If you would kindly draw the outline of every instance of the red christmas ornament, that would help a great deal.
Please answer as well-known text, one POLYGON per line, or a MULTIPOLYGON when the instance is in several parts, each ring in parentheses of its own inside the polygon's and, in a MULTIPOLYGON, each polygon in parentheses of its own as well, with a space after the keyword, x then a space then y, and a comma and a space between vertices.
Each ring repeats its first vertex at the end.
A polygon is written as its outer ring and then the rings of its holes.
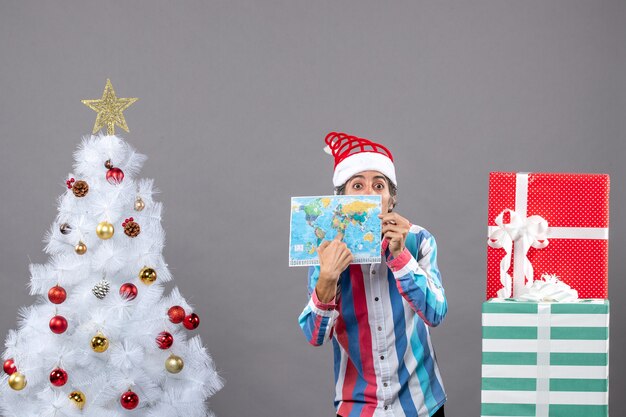
POLYGON ((49 289, 48 296, 49 300, 54 304, 59 304, 63 303, 66 299, 66 292, 64 288, 58 285, 57 285, 49 289))
POLYGON ((156 339, 157 344, 159 348, 165 350, 165 349, 169 349, 172 345, 174 340, 172 335, 168 332, 160 332, 156 339))
POLYGON ((57 387, 61 387, 67 383, 68 376, 66 371, 60 368, 55 368, 50 374, 50 380, 51 384, 57 387))
POLYGON ((56 334, 60 334, 65 332, 67 330, 68 324, 67 320, 62 316, 58 315, 56 315, 50 320, 49 325, 52 332, 56 334))
POLYGON ((75 181, 75 179, 73 178, 69 178, 71 179, 66 180, 66 184, 68 188, 68 189, 72 189, 73 188, 73 184, 75 181))
POLYGON ((136 298, 138 292, 137 288, 134 284, 130 283, 124 283, 120 288, 119 292, 122 297, 125 298, 130 301, 136 298))
POLYGON ((184 320, 185 316, 185 310, 180 306, 172 306, 168 311, 168 315, 171 322, 176 324, 180 323, 184 320))
POLYGON ((123 181, 124 177, 124 174, 122 170, 114 167, 114 168, 109 169, 106 174, 106 178, 109 183, 113 185, 115 185, 119 184, 123 181))
POLYGON ((120 402, 122 406, 126 409, 130 410, 134 409, 138 406, 139 402, 139 398, 137 394, 130 390, 121 395, 120 402))
POLYGON ((193 313, 189 315, 187 315, 184 319, 183 324, 187 329, 191 330, 195 329, 199 326, 200 322, 199 316, 197 314, 193 313))
POLYGON ((17 368, 15 364, 13 359, 11 358, 12 359, 7 359, 4 363, 4 372, 8 374, 8 375, 12 375, 13 373, 17 372, 17 368))

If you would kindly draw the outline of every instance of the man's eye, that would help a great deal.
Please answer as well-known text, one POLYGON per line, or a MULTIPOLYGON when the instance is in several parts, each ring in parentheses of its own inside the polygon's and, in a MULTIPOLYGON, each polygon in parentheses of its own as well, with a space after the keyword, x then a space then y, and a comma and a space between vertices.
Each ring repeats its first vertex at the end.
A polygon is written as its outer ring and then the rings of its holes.
POLYGON ((362 188, 362 184, 358 183, 355 183, 353 186, 354 189, 360 189, 362 188))
POLYGON ((383 190, 385 188, 384 185, 385 184, 379 183, 374 185, 375 189, 379 190, 383 190))

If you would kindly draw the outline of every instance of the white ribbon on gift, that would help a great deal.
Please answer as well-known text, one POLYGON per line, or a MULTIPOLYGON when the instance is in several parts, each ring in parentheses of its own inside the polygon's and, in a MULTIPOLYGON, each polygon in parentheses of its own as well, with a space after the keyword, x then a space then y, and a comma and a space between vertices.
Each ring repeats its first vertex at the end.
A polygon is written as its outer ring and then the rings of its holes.
POLYGON ((538 302, 537 329, 537 369, 536 382, 535 417, 549 417, 550 393, 550 354, 551 350, 550 345, 551 323, 551 308, 550 304, 538 302))
POLYGON ((541 279, 536 280, 529 286, 525 288, 522 294, 516 296, 516 300, 538 302, 575 302, 579 301, 578 296, 578 292, 565 283, 559 280, 555 274, 543 274, 541 279))
POLYGON ((515 210, 506 209, 495 218, 496 226, 488 226, 488 244, 492 247, 505 249, 505 254, 500 263, 500 279, 503 286, 497 293, 498 298, 509 298, 524 293, 524 289, 532 285, 534 274, 533 266, 527 256, 530 247, 541 249, 549 245, 549 239, 608 239, 608 228, 566 227, 551 227, 545 219, 537 215, 527 217, 528 185, 529 173, 516 173, 516 184, 515 210), (508 273, 511 263, 512 251, 514 258, 513 278, 508 273), (510 223, 505 224, 502 219, 507 212, 511 215, 510 223))
POLYGON ((516 282, 521 282, 525 285, 532 284, 534 273, 532 263, 527 258, 527 254, 531 246, 537 249, 545 248, 549 242, 547 238, 548 223, 545 219, 538 215, 526 217, 510 209, 506 209, 496 217, 495 222, 498 227, 489 237, 488 244, 494 248, 501 248, 505 249, 505 255, 500 264, 500 274, 503 287, 497 294, 499 298, 507 298, 511 295, 513 279, 508 273, 511 263, 511 257, 513 249, 513 242, 515 242, 515 265, 522 264, 522 277, 516 277, 516 282), (507 211, 510 215, 510 223, 504 223, 504 216, 507 211))
POLYGON ((522 301, 530 301, 537 302, 538 307, 537 324, 537 365, 536 388, 536 406, 535 415, 538 417, 549 417, 550 393, 550 356, 551 350, 550 346, 551 330, 551 306, 550 302, 575 302, 579 301, 577 291, 561 281, 558 278, 555 274, 543 274, 541 279, 534 281, 531 286, 525 288, 525 292, 516 298, 522 301))

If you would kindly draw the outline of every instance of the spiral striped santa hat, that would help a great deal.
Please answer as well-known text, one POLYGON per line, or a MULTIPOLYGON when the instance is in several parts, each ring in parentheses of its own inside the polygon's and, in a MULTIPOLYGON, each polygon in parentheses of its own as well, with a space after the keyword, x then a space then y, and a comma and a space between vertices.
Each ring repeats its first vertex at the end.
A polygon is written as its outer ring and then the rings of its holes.
POLYGON ((324 138, 327 145, 323 150, 333 156, 335 161, 334 166, 333 185, 337 187, 342 185, 353 176, 361 172, 371 170, 380 172, 391 180, 392 183, 397 186, 395 168, 391 152, 384 146, 366 139, 339 132, 331 132, 324 138))

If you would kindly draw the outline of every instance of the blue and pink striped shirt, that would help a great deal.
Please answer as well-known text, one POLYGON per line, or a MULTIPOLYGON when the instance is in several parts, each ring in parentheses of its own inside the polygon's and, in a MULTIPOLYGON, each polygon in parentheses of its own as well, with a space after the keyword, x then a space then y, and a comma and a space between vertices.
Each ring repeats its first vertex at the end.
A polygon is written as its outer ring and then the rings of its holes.
POLYGON ((446 397, 428 329, 441 323, 447 311, 447 303, 436 259, 437 249, 434 237, 424 228, 412 225, 407 237, 405 250, 394 259, 385 248, 386 262, 378 264, 351 265, 340 276, 336 299, 327 304, 321 303, 315 292, 320 267, 310 267, 308 283, 309 301, 298 320, 306 337, 311 344, 317 346, 332 338, 334 352, 335 406, 342 417, 371 417, 387 416, 425 417, 433 414, 445 403, 446 397))

